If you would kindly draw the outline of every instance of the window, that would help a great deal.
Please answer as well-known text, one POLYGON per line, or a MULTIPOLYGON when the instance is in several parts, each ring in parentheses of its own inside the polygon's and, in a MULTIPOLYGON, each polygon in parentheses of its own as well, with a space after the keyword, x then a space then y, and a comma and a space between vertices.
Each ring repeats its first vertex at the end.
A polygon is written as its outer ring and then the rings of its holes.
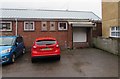
POLYGON ((59 22, 58 25, 58 30, 67 30, 67 23, 65 22, 59 22))
POLYGON ((24 22, 24 31, 33 31, 34 29, 34 22, 24 22))
POLYGON ((36 44, 39 45, 49 45, 56 44, 56 41, 54 40, 40 40, 36 41, 36 44))
POLYGON ((120 26, 118 27, 111 27, 110 30, 110 37, 113 37, 120 38, 120 26))
POLYGON ((41 31, 47 31, 47 22, 42 22, 41 25, 42 23, 41 27, 41 31))
POLYGON ((0 46, 9 46, 13 45, 15 39, 10 37, 3 37, 5 38, 0 37, 0 46))
POLYGON ((12 31, 12 22, 0 22, 0 31, 12 31))
POLYGON ((55 22, 50 22, 50 31, 55 31, 55 22))

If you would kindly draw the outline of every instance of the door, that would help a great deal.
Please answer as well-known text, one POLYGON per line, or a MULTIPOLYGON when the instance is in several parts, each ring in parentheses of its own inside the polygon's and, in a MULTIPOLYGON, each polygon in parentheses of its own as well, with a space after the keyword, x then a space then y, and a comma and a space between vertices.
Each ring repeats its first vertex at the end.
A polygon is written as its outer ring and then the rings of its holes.
POLYGON ((73 28, 73 42, 87 42, 87 33, 86 28, 73 28))

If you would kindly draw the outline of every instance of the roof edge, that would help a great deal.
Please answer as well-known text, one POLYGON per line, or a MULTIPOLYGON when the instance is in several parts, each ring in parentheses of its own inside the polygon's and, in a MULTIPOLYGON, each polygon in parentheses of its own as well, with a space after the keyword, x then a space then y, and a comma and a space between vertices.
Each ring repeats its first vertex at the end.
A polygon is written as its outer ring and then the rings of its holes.
POLYGON ((102 20, 100 17, 93 12, 90 13, 92 13, 100 19, 98 20, 102 20))
POLYGON ((52 9, 54 10, 50 9, 32 9, 22 8, 24 9, 20 8, 16 9, 18 8, 0 8, 2 10, 27 10, 40 11, 55 11, 68 12, 86 12, 91 13, 93 11, 85 11, 73 10, 64 10, 52 9))

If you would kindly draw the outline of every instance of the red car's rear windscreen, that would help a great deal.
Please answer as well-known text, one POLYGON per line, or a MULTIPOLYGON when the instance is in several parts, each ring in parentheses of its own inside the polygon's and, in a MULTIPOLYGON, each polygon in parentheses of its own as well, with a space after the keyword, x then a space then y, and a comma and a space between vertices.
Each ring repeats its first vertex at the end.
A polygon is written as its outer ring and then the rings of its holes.
POLYGON ((51 45, 56 44, 56 41, 54 40, 40 40, 36 41, 36 44, 39 45, 51 45))

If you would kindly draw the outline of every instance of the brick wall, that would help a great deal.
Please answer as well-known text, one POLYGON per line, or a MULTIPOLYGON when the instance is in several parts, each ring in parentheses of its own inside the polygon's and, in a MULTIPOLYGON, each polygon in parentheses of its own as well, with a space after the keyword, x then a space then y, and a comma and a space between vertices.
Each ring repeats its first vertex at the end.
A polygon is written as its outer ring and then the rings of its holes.
POLYGON ((113 26, 118 26, 119 24, 118 25, 119 19, 118 20, 119 14, 119 2, 116 0, 112 0, 114 1, 109 0, 110 2, 103 1, 102 4, 102 37, 107 38, 111 37, 110 36, 110 28, 113 26))
MULTIPOLYGON (((33 45, 34 40, 39 37, 53 37, 57 39, 61 48, 62 49, 69 48, 73 48, 73 46, 77 48, 85 47, 89 47, 90 42, 91 44, 91 38, 92 40, 91 33, 93 37, 101 36, 102 35, 101 30, 102 28, 101 23, 97 23, 97 25, 96 30, 94 30, 91 28, 87 28, 87 42, 85 43, 79 43, 73 44, 73 38, 72 34, 73 36, 72 31, 73 33, 72 29, 72 25, 68 24, 68 30, 66 31, 59 31, 58 28, 58 22, 60 21, 55 21, 55 26, 56 30, 54 31, 49 31, 50 27, 50 21, 47 21, 48 31, 41 31, 41 21, 34 21, 35 26, 35 30, 33 31, 24 31, 24 21, 18 21, 18 35, 24 36, 23 37, 24 41, 26 47, 29 48, 33 45)), ((15 21, 12 21, 12 31, 10 32, 2 32, 1 35, 15 35, 16 25, 15 21)))
POLYGON ((102 23, 98 22, 97 21, 95 31, 93 28, 92 31, 92 36, 95 37, 102 36, 102 23))
MULTIPOLYGON (((68 30, 66 31, 59 31, 58 28, 58 21, 55 22, 55 26, 56 30, 54 31, 49 31, 50 22, 48 21, 47 20, 48 31, 41 31, 41 21, 34 21, 35 25, 35 30, 33 31, 24 31, 24 21, 18 21, 18 35, 19 35, 23 36, 25 45, 27 48, 30 48, 32 45, 35 39, 39 37, 53 37, 57 39, 61 48, 63 49, 66 48, 71 48, 72 46, 72 32, 71 25, 69 26, 68 24, 68 30)), ((12 28, 13 28, 11 32, 2 32, 2 35, 15 35, 16 25, 14 21, 12 23, 12 28)))

